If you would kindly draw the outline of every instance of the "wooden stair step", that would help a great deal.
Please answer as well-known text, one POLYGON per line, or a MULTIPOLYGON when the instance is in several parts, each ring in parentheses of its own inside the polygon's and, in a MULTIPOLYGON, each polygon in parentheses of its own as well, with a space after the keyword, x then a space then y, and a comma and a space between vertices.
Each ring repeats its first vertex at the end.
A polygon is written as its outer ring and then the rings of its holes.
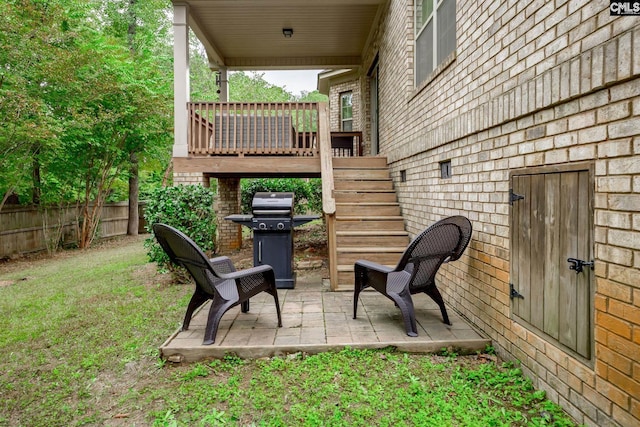
POLYGON ((387 221, 404 221, 403 217, 399 215, 369 215, 365 216, 359 215, 336 215, 336 220, 346 222, 355 222, 378 221, 382 220, 387 221))
POLYGON ((336 204, 343 206, 363 206, 374 207, 395 206, 399 206, 399 203, 395 202, 341 202, 336 204))
POLYGON ((349 284, 350 283, 338 283, 336 287, 333 290, 333 291, 338 292, 353 292, 354 290, 353 285, 354 287, 353 283, 349 284))
POLYGON ((397 203, 398 201, 394 188, 383 188, 388 186, 385 184, 377 188, 371 185, 367 186, 369 188, 355 188, 350 183, 347 187, 338 189, 334 187, 334 199, 340 199, 339 202, 344 203, 397 203))
POLYGON ((358 221, 336 221, 335 228, 336 226, 336 231, 357 231, 374 230, 378 231, 389 230, 404 230, 404 222, 399 220, 380 220, 358 221))
POLYGON ((401 214, 399 203, 336 203, 336 216, 359 216, 364 215, 384 217, 389 216, 398 216, 401 214))
POLYGON ((362 181, 373 180, 371 181, 380 180, 386 180, 390 179, 389 172, 387 169, 343 169, 339 170, 334 170, 334 180, 355 180, 362 181))
POLYGON ((364 230, 360 231, 356 230, 349 231, 337 231, 335 235, 342 236, 359 236, 363 237, 376 235, 387 236, 391 237, 392 236, 409 236, 408 232, 401 230, 364 230))
POLYGON ((405 235, 387 235, 389 236, 381 235, 370 234, 361 236, 351 235, 336 235, 336 245, 347 247, 351 246, 355 247, 360 246, 386 246, 397 247, 402 246, 406 247, 409 243, 409 237, 405 235))
MULTIPOLYGON (((334 189, 335 192, 342 194, 361 194, 365 195, 382 193, 383 194, 391 194, 395 195, 396 193, 393 188, 346 188, 338 190, 334 189)), ((357 181, 342 181, 339 183, 345 183, 349 184, 353 183, 357 183, 357 181)), ((383 186, 386 187, 386 185, 383 186)))
MULTIPOLYGON (((338 272, 348 272, 352 274, 353 274, 354 270, 354 264, 339 264, 337 268, 338 272)), ((382 264, 390 268, 395 268, 397 264, 395 262, 393 265, 389 264, 382 264)))
POLYGON ((403 251, 397 252, 343 252, 338 249, 337 258, 338 265, 351 264, 363 259, 385 265, 391 264, 396 265, 399 261, 403 251))
POLYGON ((361 247, 353 246, 351 247, 338 247, 336 252, 343 253, 402 253, 407 247, 381 247, 377 246, 369 247, 361 247))
POLYGON ((380 168, 388 168, 387 159, 386 157, 370 156, 364 157, 336 157, 332 158, 332 164, 334 169, 350 169, 371 168, 375 167, 380 168))
POLYGON ((397 197, 395 191, 391 189, 369 189, 365 190, 355 189, 348 189, 338 190, 334 189, 334 198, 342 202, 347 201, 351 201, 355 202, 360 201, 365 202, 397 202, 397 197))
POLYGON ((339 232, 336 235, 336 245, 342 247, 382 246, 399 247, 403 246, 407 247, 410 241, 409 236, 405 234, 382 234, 384 233, 353 235, 355 234, 338 234, 339 232))
POLYGON ((394 191, 390 190, 384 190, 380 191, 363 192, 351 191, 334 191, 334 198, 337 203, 353 202, 372 203, 397 203, 397 197, 394 191))
POLYGON ((378 190, 393 190, 393 183, 391 179, 386 180, 367 181, 347 180, 334 180, 334 190, 338 191, 353 190, 361 191, 378 190))

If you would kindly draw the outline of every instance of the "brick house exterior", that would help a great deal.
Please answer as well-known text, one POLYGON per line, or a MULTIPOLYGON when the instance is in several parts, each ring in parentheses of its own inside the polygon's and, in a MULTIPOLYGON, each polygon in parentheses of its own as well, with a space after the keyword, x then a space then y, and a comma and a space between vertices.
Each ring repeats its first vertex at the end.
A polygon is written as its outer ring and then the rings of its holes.
POLYGON ((330 117, 330 130, 333 132, 337 132, 341 131, 341 114, 340 116, 341 94, 347 92, 351 92, 353 95, 353 131, 362 131, 361 123, 362 118, 359 113, 363 110, 360 106, 361 99, 360 90, 360 86, 356 80, 349 81, 333 85, 331 85, 329 95, 330 117))
MULTIPOLYGON (((390 0, 359 73, 350 84, 358 84, 365 144, 370 139, 370 91, 369 71, 377 63, 379 154, 387 156, 408 231, 413 234, 446 215, 464 214, 473 220, 474 236, 463 262, 445 267, 441 280, 447 302, 492 339, 501 357, 519 361, 536 387, 546 391, 549 398, 563 406, 578 422, 593 426, 640 426, 640 18, 636 16, 610 16, 608 1, 567 1, 457 0, 455 3, 456 49, 436 65, 422 82, 414 83, 415 44, 414 0, 390 0), (566 223, 579 222, 589 254, 582 256, 594 261, 592 272, 587 265, 581 274, 568 269, 570 263, 552 267, 543 263, 530 263, 527 257, 549 259, 549 254, 575 237, 571 232, 560 240, 549 235, 544 247, 535 249, 540 236, 522 235, 525 228, 516 217, 516 206, 535 206, 533 189, 541 176, 561 179, 558 191, 541 186, 540 196, 551 210, 558 203, 559 213, 580 211, 566 223), (564 317, 563 311, 576 311, 578 318, 568 326, 550 319, 551 329, 535 325, 535 317, 554 303, 564 317), (558 277, 561 288, 577 278, 586 286, 577 297, 561 297, 557 303, 543 287, 558 277), (510 192, 522 176, 532 180, 526 204, 510 203, 510 192), (509 298, 517 273, 527 266, 526 274, 519 274, 530 281, 528 298, 509 298), (565 178, 579 171, 582 184, 574 186, 565 178), (450 162, 451 177, 441 178, 442 162, 450 162), (540 283, 524 277, 545 270, 540 283), (529 252, 521 249, 523 240, 533 246, 529 252), (575 204, 568 195, 580 194, 575 204), (526 313, 516 306, 526 302, 526 313)), ((555 219, 542 215, 541 236, 555 219)), ((332 110, 337 106, 333 99, 348 82, 331 89, 332 110)))

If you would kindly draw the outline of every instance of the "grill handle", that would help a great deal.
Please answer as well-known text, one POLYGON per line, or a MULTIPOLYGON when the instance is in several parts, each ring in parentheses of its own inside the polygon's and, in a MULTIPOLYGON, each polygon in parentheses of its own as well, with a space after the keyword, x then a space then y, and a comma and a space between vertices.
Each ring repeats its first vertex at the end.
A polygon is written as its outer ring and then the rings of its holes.
POLYGON ((258 261, 261 265, 262 263, 262 241, 259 241, 258 244, 258 261))
POLYGON ((283 216, 290 217, 291 215, 291 210, 286 209, 278 210, 274 209, 270 210, 268 209, 254 209, 252 212, 254 216, 268 216, 272 217, 283 216))

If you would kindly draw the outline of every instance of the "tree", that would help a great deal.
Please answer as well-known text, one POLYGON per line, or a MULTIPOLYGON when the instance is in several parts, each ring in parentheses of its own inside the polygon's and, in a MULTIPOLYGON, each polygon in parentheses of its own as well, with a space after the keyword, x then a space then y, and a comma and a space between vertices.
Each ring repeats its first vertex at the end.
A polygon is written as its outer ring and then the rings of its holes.
MULTIPOLYGON (((13 124, 0 130, 0 149, 8 161, 0 171, 3 192, 24 191, 30 181, 33 194, 45 202, 65 200, 76 201, 81 205, 79 228, 79 247, 87 247, 94 238, 103 204, 112 193, 116 182, 123 179, 133 153, 159 157, 159 152, 168 158, 170 142, 171 75, 170 56, 161 54, 163 40, 165 52, 169 51, 168 37, 164 40, 156 34, 158 27, 148 24, 143 31, 136 32, 134 41, 118 38, 110 31, 104 13, 114 2, 97 2, 78 0, 55 0, 45 1, 15 0, 2 5, 1 24, 8 30, 0 33, 0 95, 0 112, 3 122, 13 124), (132 44, 139 54, 131 55, 132 44), (31 174, 25 165, 33 165, 31 174)), ((157 23, 166 21, 165 7, 144 16, 157 17, 157 23)), ((142 2, 145 8, 155 2, 142 2)))
POLYGON ((51 72, 49 65, 58 58, 65 55, 65 48, 75 35, 61 22, 68 23, 60 18, 63 9, 56 4, 47 4, 23 0, 2 2, 0 6, 0 87, 0 121, 4 124, 0 129, 0 190, 3 195, 1 208, 9 194, 18 193, 23 195, 28 192, 32 193, 31 200, 40 201, 40 158, 46 149, 56 149, 60 129, 48 106, 41 96, 46 89, 51 72), (31 168, 37 167, 37 172, 31 168))
POLYGON ((298 100, 304 102, 328 102, 328 96, 325 95, 316 90, 309 92, 303 91, 300 96, 298 100))
MULTIPOLYGON (((132 59, 137 62, 148 61, 153 58, 164 57, 165 61, 156 65, 160 68, 166 68, 166 64, 170 64, 170 57, 166 48, 169 44, 168 31, 168 21, 165 16, 169 6, 169 2, 165 0, 147 0, 143 2, 136 0, 103 1, 101 14, 107 24, 105 28, 107 32, 123 42, 129 49, 132 59), (157 49, 163 45, 165 49, 157 49)), ((138 212, 140 155, 144 154, 147 149, 146 145, 150 142, 157 145, 157 138, 150 138, 149 132, 145 133, 145 128, 139 128, 137 132, 130 134, 126 142, 126 148, 129 154, 128 183, 129 212, 128 219, 128 235, 134 235, 138 234, 138 212)), ((166 92, 163 100, 168 102, 164 105, 160 104, 155 107, 159 109, 156 113, 162 113, 165 118, 170 115, 170 88, 164 84, 166 92)))
POLYGON ((291 93, 280 87, 267 82, 264 78, 264 73, 256 72, 251 72, 248 74, 242 71, 230 73, 229 80, 229 98, 231 102, 289 102, 294 100, 295 98, 291 93))
POLYGON ((219 88, 216 84, 215 76, 214 72, 210 69, 204 48, 193 32, 190 30, 189 35, 190 46, 189 50, 190 56, 189 62, 190 82, 190 98, 196 101, 211 102, 215 102, 219 101, 219 88))
MULTIPOLYGON (((170 161, 172 138, 172 54, 168 0, 5 0, 0 3, 0 119, 0 210, 9 195, 17 195, 21 202, 47 203, 77 203, 81 209, 79 221, 79 245, 86 248, 93 240, 100 217, 100 207, 108 200, 131 199, 130 232, 137 231, 136 189, 141 185, 160 184, 163 170, 170 161)), ((295 97, 282 88, 269 84, 260 73, 235 72, 230 74, 230 98, 235 101, 295 101, 295 97)), ((194 99, 214 100, 219 99, 214 77, 201 49, 193 49, 192 63, 194 99)), ((317 94, 304 94, 308 101, 317 94)))

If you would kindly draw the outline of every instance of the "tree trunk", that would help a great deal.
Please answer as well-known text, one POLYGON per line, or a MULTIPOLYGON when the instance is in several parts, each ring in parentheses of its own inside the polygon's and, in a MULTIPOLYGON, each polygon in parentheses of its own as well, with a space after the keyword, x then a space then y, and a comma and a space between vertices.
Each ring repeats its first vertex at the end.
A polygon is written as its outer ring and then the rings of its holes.
POLYGON ((139 166, 137 154, 131 151, 130 156, 129 190, 129 203, 128 218, 127 235, 138 235, 139 223, 139 215, 138 211, 139 199, 139 166))
POLYGON ((6 202, 11 195, 15 189, 15 186, 12 186, 7 189, 0 202, 0 213, 6 202))
MULTIPOLYGON (((138 203, 139 201, 139 163, 137 154, 134 147, 132 148, 130 154, 129 187, 129 207, 128 214, 127 235, 138 235, 139 223, 138 203)), ((134 41, 137 30, 136 15, 135 9, 137 0, 129 0, 128 15, 128 29, 127 31, 129 48, 132 55, 135 55, 135 48, 134 41)))
POLYGON ((39 160, 40 149, 39 146, 34 150, 32 161, 32 199, 32 204, 36 206, 40 204, 41 198, 41 166, 39 160))
POLYGON ((173 171, 173 164, 171 159, 163 175, 162 183, 162 187, 166 187, 168 185, 169 181, 170 178, 173 171))

